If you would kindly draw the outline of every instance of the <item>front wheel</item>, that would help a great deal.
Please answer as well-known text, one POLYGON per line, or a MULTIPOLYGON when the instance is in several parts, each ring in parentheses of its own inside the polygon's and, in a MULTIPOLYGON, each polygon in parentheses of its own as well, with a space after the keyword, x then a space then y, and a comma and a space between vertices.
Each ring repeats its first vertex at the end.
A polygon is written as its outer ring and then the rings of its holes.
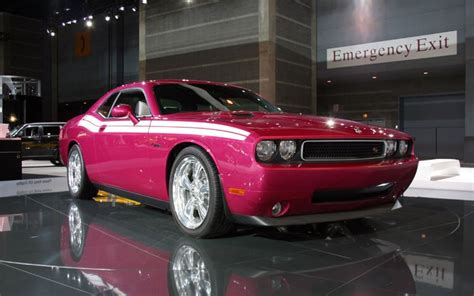
POLYGON ((208 238, 222 235, 230 231, 232 225, 227 218, 224 209, 224 198, 220 184, 219 177, 216 166, 208 154, 198 147, 191 146, 182 150, 177 156, 173 164, 170 176, 169 188, 170 204, 174 219, 181 230, 185 233, 193 237, 200 238, 208 238))
POLYGON ((67 169, 67 181, 70 194, 75 198, 80 199, 90 199, 96 196, 98 191, 88 178, 82 154, 80 149, 78 145, 74 145, 70 150, 69 153, 67 169))

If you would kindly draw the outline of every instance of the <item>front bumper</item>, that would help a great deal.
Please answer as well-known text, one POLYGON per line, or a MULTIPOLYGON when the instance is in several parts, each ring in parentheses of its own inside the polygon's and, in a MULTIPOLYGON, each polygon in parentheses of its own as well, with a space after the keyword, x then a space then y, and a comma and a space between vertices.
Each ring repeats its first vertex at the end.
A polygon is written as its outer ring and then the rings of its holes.
POLYGON ((230 213, 237 216, 264 217, 275 219, 281 219, 296 216, 324 215, 334 213, 356 211, 393 205, 411 183, 417 170, 418 159, 414 156, 408 159, 375 163, 323 164, 307 164, 299 166, 287 165, 255 165, 249 168, 239 170, 239 174, 225 180, 226 203, 230 213), (281 201, 289 206, 287 211, 279 217, 272 216, 272 206, 281 201), (371 194, 369 190, 383 184, 391 184, 390 190, 378 195, 371 194), (235 194, 229 189, 243 188, 240 195, 235 194), (344 197, 351 194, 351 198, 344 197))
POLYGON ((233 215, 234 222, 241 224, 263 226, 276 226, 299 225, 318 223, 356 219, 388 212, 401 208, 402 206, 398 200, 394 204, 372 207, 359 210, 340 212, 325 213, 308 215, 288 216, 276 218, 257 216, 249 216, 233 215))

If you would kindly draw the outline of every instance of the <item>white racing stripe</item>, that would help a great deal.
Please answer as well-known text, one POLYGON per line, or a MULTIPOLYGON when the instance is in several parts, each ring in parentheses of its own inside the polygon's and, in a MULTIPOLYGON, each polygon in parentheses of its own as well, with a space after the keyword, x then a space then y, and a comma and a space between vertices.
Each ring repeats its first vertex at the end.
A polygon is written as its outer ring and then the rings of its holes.
POLYGON ((196 122, 174 121, 165 121, 162 120, 158 121, 153 121, 151 125, 153 127, 184 127, 189 128, 187 127, 197 128, 217 130, 229 132, 245 136, 248 136, 250 133, 244 130, 232 127, 219 124, 210 123, 196 122))
POLYGON ((148 133, 165 134, 173 134, 207 136, 231 139, 244 141, 250 133, 244 130, 219 124, 197 122, 181 121, 152 121, 150 126, 150 121, 143 121, 135 125, 130 121, 102 121, 90 115, 85 115, 81 120, 78 125, 94 133, 98 133, 101 127, 105 127, 102 132, 105 133, 135 133, 144 134, 148 133))
POLYGON ((199 128, 195 128, 173 127, 150 127, 150 133, 163 134, 183 134, 203 136, 207 136, 232 139, 243 141, 248 137, 240 135, 233 133, 223 131, 207 129, 199 128))

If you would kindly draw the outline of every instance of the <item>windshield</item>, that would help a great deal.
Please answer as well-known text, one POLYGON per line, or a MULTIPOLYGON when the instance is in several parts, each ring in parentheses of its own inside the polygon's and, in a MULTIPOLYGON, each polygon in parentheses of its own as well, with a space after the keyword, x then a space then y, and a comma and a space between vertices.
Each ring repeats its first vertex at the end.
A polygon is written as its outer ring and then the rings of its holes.
POLYGON ((15 137, 19 130, 23 128, 26 125, 19 125, 11 129, 10 134, 11 137, 15 137))
POLYGON ((279 109, 252 92, 241 88, 220 85, 202 84, 195 84, 178 83, 174 84, 163 84, 155 86, 154 90, 156 98, 162 114, 169 114, 183 112, 229 111, 248 111, 271 112, 281 112, 279 109))

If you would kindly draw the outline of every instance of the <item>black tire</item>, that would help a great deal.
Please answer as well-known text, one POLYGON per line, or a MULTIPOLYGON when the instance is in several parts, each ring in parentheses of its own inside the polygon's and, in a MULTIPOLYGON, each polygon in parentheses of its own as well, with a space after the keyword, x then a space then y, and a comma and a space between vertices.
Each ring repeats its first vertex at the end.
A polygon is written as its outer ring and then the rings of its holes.
POLYGON ((78 199, 91 199, 97 195, 98 191, 96 187, 91 183, 88 177, 81 151, 78 145, 76 144, 71 147, 68 154, 67 173, 67 178, 68 188, 70 193, 73 198, 78 199), (81 165, 80 174, 81 174, 81 178, 80 182, 78 186, 78 190, 75 191, 71 189, 70 174, 70 158, 76 151, 79 156, 81 165))
POLYGON ((59 152, 56 152, 55 157, 56 158, 50 159, 50 161, 51 163, 56 166, 62 166, 61 160, 60 159, 59 152))
POLYGON ((216 167, 213 161, 205 151, 196 146, 189 146, 180 151, 173 164, 170 175, 169 186, 170 208, 176 223, 182 232, 192 237, 199 238, 209 238, 221 236, 230 232, 233 226, 226 215, 224 205, 224 195, 220 183, 219 175, 216 167), (180 162, 188 156, 193 156, 197 158, 203 166, 209 179, 209 206, 207 214, 200 226, 194 229, 187 228, 179 221, 173 201, 173 183, 175 172, 180 162))

